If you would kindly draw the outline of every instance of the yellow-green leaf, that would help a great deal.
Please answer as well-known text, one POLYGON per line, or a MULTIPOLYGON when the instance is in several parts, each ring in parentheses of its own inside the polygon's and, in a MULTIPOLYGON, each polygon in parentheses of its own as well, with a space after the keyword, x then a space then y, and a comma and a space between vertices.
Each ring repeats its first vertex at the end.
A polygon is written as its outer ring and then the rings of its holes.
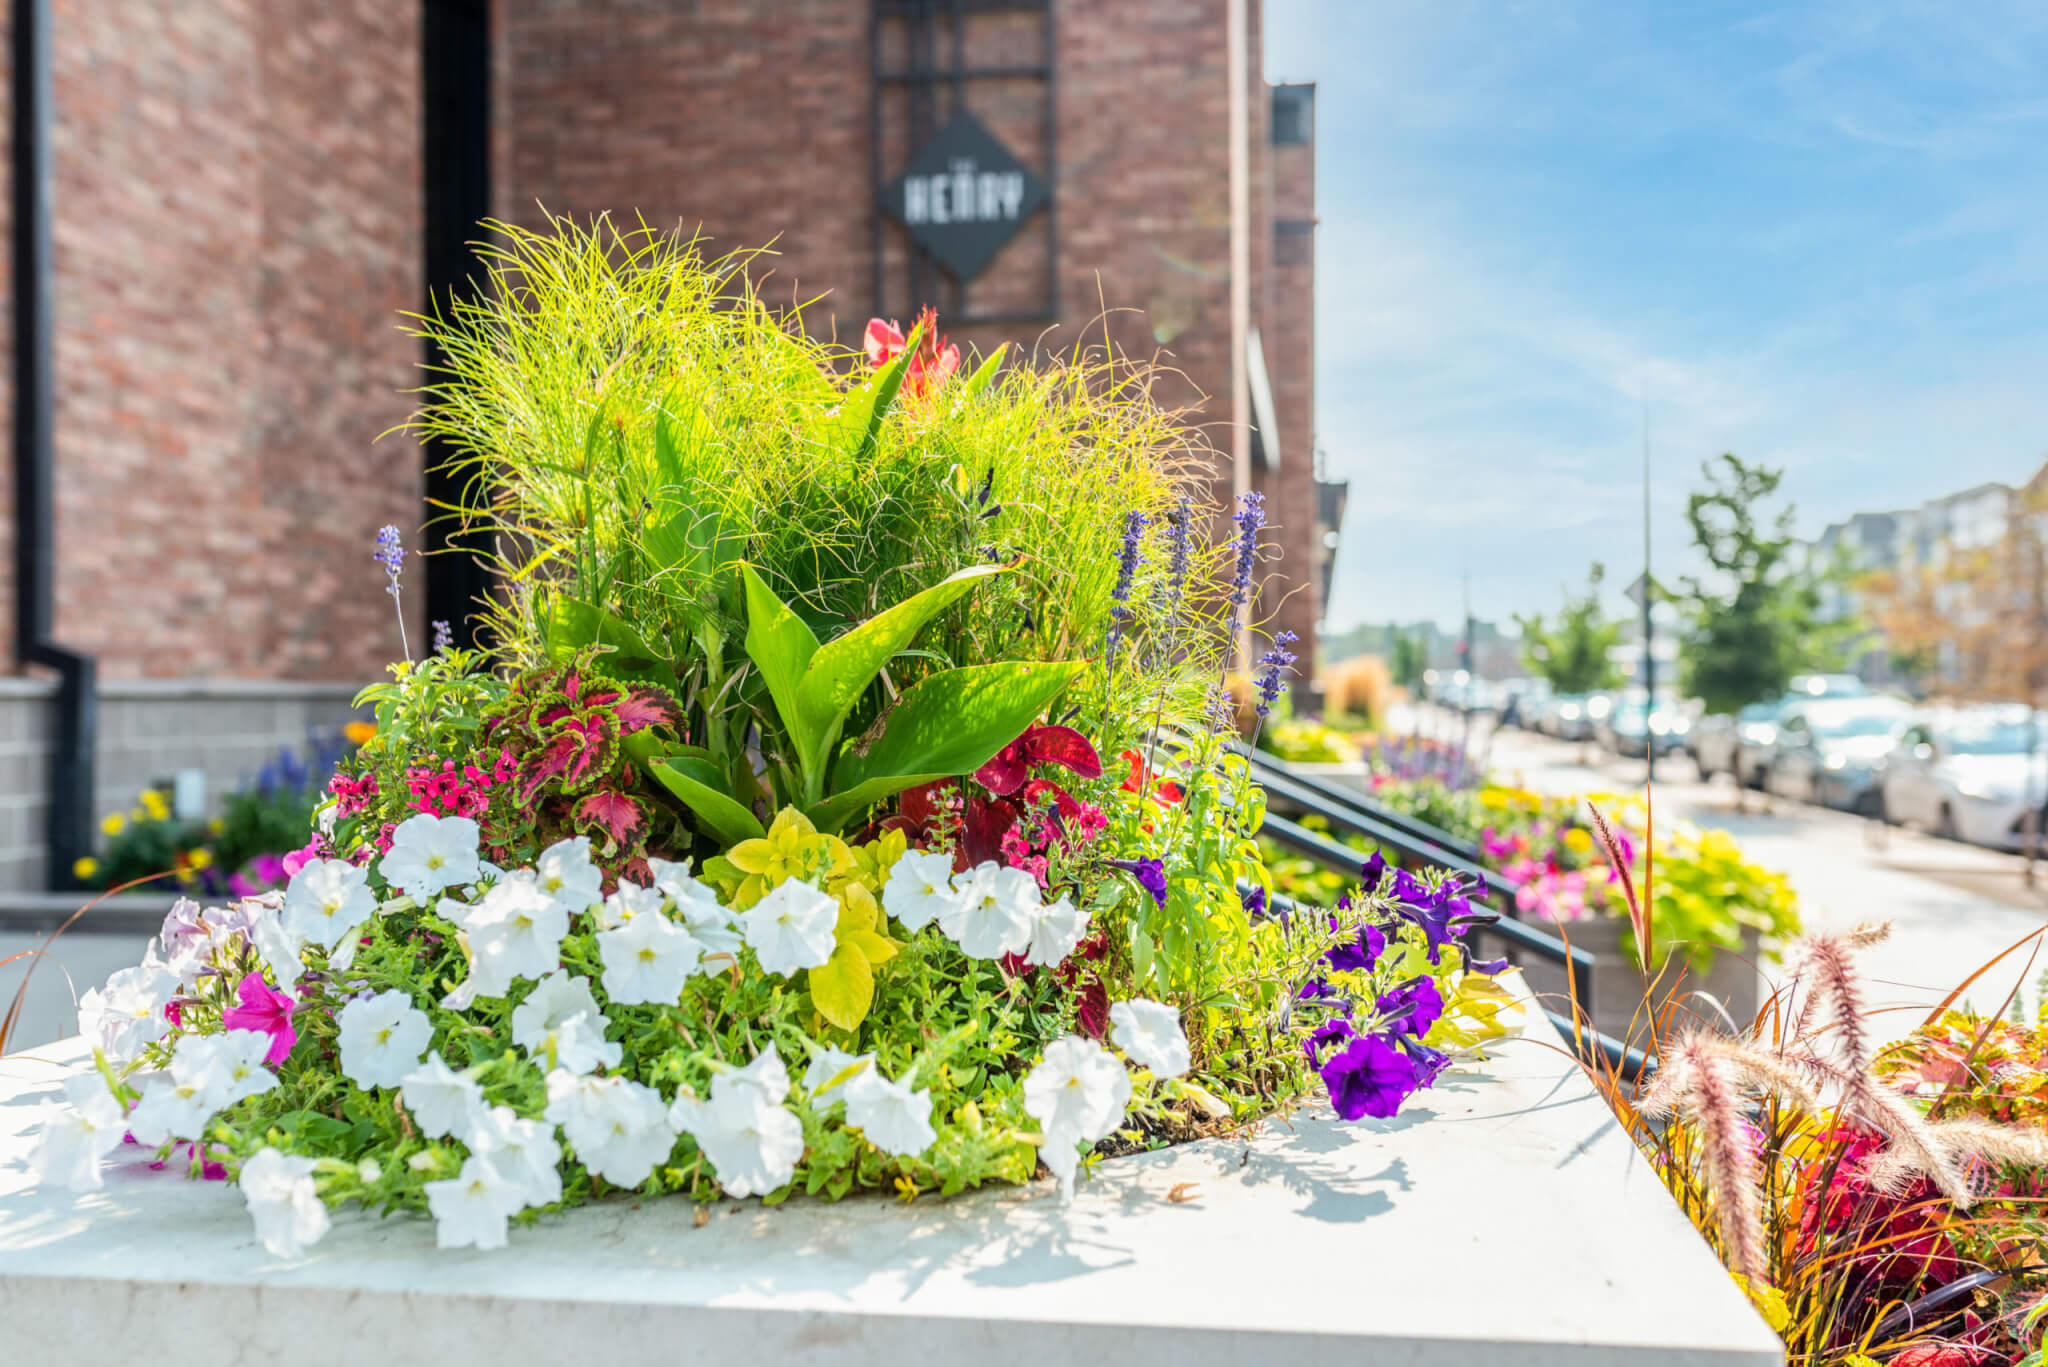
POLYGON ((871 965, 877 965, 893 957, 898 951, 899 947, 896 942, 870 930, 862 929, 851 932, 843 938, 842 943, 856 946, 871 965))
POLYGON ((872 1006, 874 994, 874 976, 868 960, 859 947, 849 943, 841 943, 835 949, 829 961, 809 971, 809 985, 814 1005, 824 1018, 837 1027, 850 1031, 858 1027, 872 1006))

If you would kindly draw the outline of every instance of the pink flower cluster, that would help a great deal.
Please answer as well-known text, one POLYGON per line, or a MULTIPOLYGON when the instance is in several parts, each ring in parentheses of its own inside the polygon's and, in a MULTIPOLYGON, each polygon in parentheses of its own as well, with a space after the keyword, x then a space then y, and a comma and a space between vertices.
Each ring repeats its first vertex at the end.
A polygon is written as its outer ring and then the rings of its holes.
POLYGON ((1042 889, 1048 889, 1050 881, 1049 852, 1056 841, 1063 852, 1076 843, 1090 843, 1107 828, 1108 818, 1099 805, 1068 798, 1073 807, 1064 813, 1055 805, 1027 807, 1027 817, 1006 830, 1001 839, 1001 850, 1005 864, 1031 873, 1042 889))
POLYGON ((489 808, 489 791, 496 786, 511 782, 517 769, 513 758, 501 750, 487 772, 473 764, 458 765, 452 760, 443 760, 438 771, 429 765, 409 768, 406 781, 415 810, 438 816, 460 816, 480 820, 489 808))
POLYGON ((377 778, 375 772, 365 773, 360 778, 352 779, 338 771, 329 779, 328 792, 337 799, 336 811, 338 816, 345 818, 356 816, 370 809, 379 797, 377 778))

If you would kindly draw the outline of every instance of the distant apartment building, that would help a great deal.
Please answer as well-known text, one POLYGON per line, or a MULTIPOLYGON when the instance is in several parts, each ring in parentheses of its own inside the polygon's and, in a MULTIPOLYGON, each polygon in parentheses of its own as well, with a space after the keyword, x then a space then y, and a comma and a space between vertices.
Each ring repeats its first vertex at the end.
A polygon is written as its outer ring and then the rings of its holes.
MULTIPOLYGON (((1943 571, 1959 556, 1991 547, 2006 535, 2021 504, 2021 489, 1999 482, 1986 482, 1904 510, 1859 513, 1827 527, 1805 547, 1809 565, 1840 568, 1844 573, 1825 590, 1824 616, 1838 622, 1866 617, 1872 607, 1866 585, 1874 574, 1901 577, 1943 571)), ((1881 686, 1901 683, 1890 644, 1874 624, 1851 667, 1868 682, 1881 686)), ((1950 612, 1965 613, 1969 610, 1957 586, 1948 586, 1950 612)), ((2033 480, 2040 483, 2048 467, 2033 480)))

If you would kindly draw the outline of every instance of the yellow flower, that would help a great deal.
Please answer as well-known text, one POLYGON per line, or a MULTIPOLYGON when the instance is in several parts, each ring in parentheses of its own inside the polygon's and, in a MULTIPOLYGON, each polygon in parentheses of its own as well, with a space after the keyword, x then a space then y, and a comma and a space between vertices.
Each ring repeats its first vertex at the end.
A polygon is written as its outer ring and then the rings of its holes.
POLYGON ((207 824, 207 828, 210 833, 217 836, 224 832, 225 828, 225 821, 220 818, 213 818, 207 824))
POLYGON ((189 863, 192 868, 202 870, 210 866, 212 862, 212 856, 210 851, 202 846, 189 851, 187 857, 189 863))
POLYGON ((1769 1285, 1752 1286, 1742 1273, 1730 1273, 1773 1331, 1782 1334, 1791 1321, 1790 1311, 1782 1291, 1769 1285))
POLYGON ((765 836, 742 841, 724 856, 732 866, 748 876, 738 893, 738 906, 750 906, 775 887, 792 878, 801 878, 824 887, 857 873, 857 866, 846 844, 835 836, 819 833, 802 813, 787 807, 780 811, 765 836))
POLYGON ((1590 854, 1592 846, 1592 837, 1583 827, 1573 827, 1567 831, 1564 837, 1564 844, 1573 852, 1582 855, 1590 854))
POLYGON ((374 723, 363 721, 352 721, 343 726, 343 735, 351 743, 360 748, 369 744, 377 735, 378 729, 374 723))
POLYGON ((111 837, 120 835, 126 827, 127 819, 119 812, 108 814, 101 823, 102 832, 111 837))
POLYGON ((161 821, 169 817, 169 808, 161 792, 155 789, 144 790, 140 797, 141 805, 151 819, 161 821))
POLYGON ((99 862, 91 856, 84 856, 75 861, 73 868, 74 877, 82 881, 88 881, 94 878, 99 870, 99 862))

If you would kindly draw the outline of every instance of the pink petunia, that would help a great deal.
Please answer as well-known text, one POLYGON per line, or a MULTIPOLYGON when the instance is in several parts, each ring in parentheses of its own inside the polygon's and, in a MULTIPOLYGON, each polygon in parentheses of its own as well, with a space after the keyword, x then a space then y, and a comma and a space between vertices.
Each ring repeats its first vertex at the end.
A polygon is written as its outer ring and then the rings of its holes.
POLYGON ((261 970, 247 973, 238 986, 239 1005, 225 1011, 222 1018, 225 1029, 259 1031, 271 1035, 271 1044, 264 1061, 273 1066, 278 1065, 288 1056, 298 1038, 291 1018, 297 1002, 290 994, 271 987, 263 979, 261 970))

